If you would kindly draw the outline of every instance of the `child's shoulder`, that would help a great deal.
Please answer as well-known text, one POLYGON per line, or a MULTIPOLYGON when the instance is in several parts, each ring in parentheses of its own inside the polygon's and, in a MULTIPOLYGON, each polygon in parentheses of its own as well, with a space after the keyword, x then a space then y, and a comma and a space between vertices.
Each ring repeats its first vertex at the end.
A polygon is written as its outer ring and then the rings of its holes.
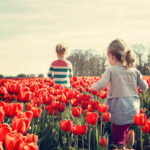
POLYGON ((124 72, 128 72, 139 73, 140 71, 133 67, 134 68, 129 68, 122 66, 116 65, 114 66, 110 68, 109 67, 109 71, 114 72, 121 72, 119 71, 124 72))
POLYGON ((54 60, 51 64, 53 66, 58 66, 67 67, 72 66, 71 62, 65 59, 63 60, 56 59, 58 60, 54 60))

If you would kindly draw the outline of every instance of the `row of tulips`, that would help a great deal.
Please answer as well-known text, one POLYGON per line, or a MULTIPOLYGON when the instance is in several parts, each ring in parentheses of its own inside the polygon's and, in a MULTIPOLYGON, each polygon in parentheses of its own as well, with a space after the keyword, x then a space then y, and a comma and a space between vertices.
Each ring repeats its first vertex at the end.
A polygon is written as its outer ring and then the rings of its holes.
MULTIPOLYGON (((60 85, 55 85, 52 79, 47 78, 17 79, 19 80, 1 79, 0 82, 0 125, 0 135, 4 135, 2 140, 0 140, 1 144, 1 149, 12 150, 16 147, 16 149, 22 149, 31 150, 38 149, 37 142, 40 148, 41 147, 42 143, 46 138, 45 134, 44 129, 48 133, 48 129, 52 127, 52 134, 59 133, 59 145, 62 146, 62 138, 67 137, 68 149, 72 149, 71 148, 73 142, 77 150, 79 145, 78 142, 82 136, 82 149, 87 146, 90 150, 92 140, 91 135, 92 133, 94 140, 94 145, 96 145, 96 149, 105 148, 107 149, 108 143, 108 137, 104 136, 107 132, 106 127, 107 122, 109 122, 111 118, 111 114, 107 111, 108 107, 105 103, 105 99, 107 95, 108 86, 102 91, 97 92, 89 90, 89 86, 101 78, 102 77, 75 77, 70 80, 72 88, 64 88, 60 85), (27 140, 30 134, 33 138, 33 140, 27 140), (37 135, 40 137, 39 142, 37 141, 37 135), (57 129, 63 130, 58 132, 57 129), (74 136, 74 140, 72 140, 72 136, 74 136), (17 137, 20 137, 18 142, 17 137), (64 131, 67 135, 63 134, 64 131), (12 138, 8 138, 9 135, 12 138), (9 144, 12 142, 15 144, 9 144), (53 129, 58 128, 55 130, 53 129)), ((145 118, 145 122, 142 125, 141 131, 147 134, 150 133, 149 119, 145 118)), ((139 116, 143 114, 141 113, 134 117, 135 124, 139 126, 138 121, 139 116)), ((144 78, 150 86, 150 78, 146 77, 144 78)), ((131 132, 128 137, 127 142, 128 143, 130 136, 131 132)), ((53 137, 52 143, 54 143, 54 139, 53 137)), ((44 146, 40 149, 44 150, 44 146)), ((140 122, 144 119, 140 119, 139 122, 140 122)), ((139 93, 141 92, 139 88, 139 93)))

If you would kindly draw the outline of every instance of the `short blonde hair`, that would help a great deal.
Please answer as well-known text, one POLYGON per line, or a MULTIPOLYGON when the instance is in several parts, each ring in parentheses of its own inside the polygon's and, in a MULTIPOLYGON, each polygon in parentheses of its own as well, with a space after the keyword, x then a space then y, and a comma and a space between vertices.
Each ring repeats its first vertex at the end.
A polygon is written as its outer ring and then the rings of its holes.
POLYGON ((57 43, 56 49, 56 53, 62 56, 66 54, 68 50, 68 47, 63 44, 64 43, 59 43, 58 45, 57 43))
POLYGON ((113 40, 109 45, 108 50, 108 54, 111 54, 115 56, 118 61, 119 61, 125 66, 129 68, 131 68, 135 66, 135 54, 129 49, 124 41, 120 39, 115 39, 117 40, 113 40))

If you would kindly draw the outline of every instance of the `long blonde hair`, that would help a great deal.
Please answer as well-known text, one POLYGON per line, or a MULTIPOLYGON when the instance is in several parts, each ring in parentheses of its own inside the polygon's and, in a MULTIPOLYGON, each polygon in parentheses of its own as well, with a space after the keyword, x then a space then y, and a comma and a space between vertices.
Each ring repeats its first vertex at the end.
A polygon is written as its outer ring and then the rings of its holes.
POLYGON ((124 41, 120 39, 116 39, 114 40, 109 44, 108 49, 108 55, 111 54, 115 56, 117 60, 123 64, 123 66, 125 66, 129 68, 131 68, 135 66, 135 54, 129 49, 124 41))

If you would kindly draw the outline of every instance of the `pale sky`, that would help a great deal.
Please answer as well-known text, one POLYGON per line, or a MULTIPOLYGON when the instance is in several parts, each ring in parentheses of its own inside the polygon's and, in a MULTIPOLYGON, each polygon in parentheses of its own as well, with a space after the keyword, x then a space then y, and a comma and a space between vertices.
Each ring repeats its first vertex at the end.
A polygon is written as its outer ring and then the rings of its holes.
POLYGON ((30 74, 36 74, 43 73, 46 77, 50 63, 56 58, 55 47, 58 42, 63 42, 68 46, 70 51, 77 48, 80 49, 89 49, 91 48, 97 50, 99 54, 103 53, 110 42, 116 38, 122 38, 129 44, 141 43, 150 47, 150 0, 0 0, 0 74, 7 75, 12 75, 14 76, 21 73, 30 74))

